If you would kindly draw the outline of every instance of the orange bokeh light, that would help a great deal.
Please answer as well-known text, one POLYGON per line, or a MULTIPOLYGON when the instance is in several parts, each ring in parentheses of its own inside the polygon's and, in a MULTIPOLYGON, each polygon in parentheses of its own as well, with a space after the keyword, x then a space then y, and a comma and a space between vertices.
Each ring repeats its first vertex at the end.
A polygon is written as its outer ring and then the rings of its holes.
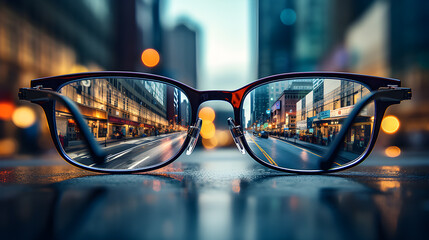
POLYGON ((207 139, 213 138, 215 134, 216 128, 215 130, 215 125, 211 122, 207 122, 203 121, 200 133, 201 137, 207 139))
POLYGON ((213 137, 211 138, 207 138, 209 139, 203 138, 202 139, 202 143, 204 147, 204 148, 208 149, 212 149, 216 147, 218 144, 217 138, 213 137))
POLYGON ((396 146, 390 146, 385 149, 385 155, 389 157, 394 158, 400 156, 401 152, 400 148, 396 146))
POLYGON ((10 102, 4 101, 6 102, 0 102, 0 120, 2 120, 9 121, 11 118, 15 108, 14 104, 11 102, 10 102))
POLYGON ((9 156, 13 154, 16 150, 17 146, 17 144, 15 140, 11 138, 6 138, 8 139, 1 139, 0 142, 0 156, 9 156))
POLYGON ((199 119, 200 117, 203 121, 209 122, 213 122, 215 118, 215 113, 213 109, 209 107, 203 107, 199 112, 199 119))
POLYGON ((201 131, 200 132, 202 138, 207 139, 213 138, 215 134, 216 130, 215 126, 213 122, 215 118, 215 113, 213 109, 209 107, 203 107, 199 112, 199 118, 201 118, 203 122, 202 123, 201 131))
POLYGON ((36 114, 32 108, 25 106, 21 106, 14 111, 12 117, 12 122, 18 127, 23 128, 27 128, 33 125, 36 121, 36 114))
POLYGON ((145 50, 144 50, 141 56, 142 63, 146 66, 149 67, 154 67, 158 64, 160 60, 160 56, 158 52, 155 49, 149 48, 145 50))
POLYGON ((227 146, 233 144, 233 140, 229 131, 227 130, 216 130, 215 135, 215 137, 218 141, 218 146, 227 146))
POLYGON ((400 126, 400 122, 398 118, 392 115, 390 115, 385 117, 384 116, 382 123, 381 122, 381 127, 384 132, 389 134, 393 134, 397 132, 400 126))

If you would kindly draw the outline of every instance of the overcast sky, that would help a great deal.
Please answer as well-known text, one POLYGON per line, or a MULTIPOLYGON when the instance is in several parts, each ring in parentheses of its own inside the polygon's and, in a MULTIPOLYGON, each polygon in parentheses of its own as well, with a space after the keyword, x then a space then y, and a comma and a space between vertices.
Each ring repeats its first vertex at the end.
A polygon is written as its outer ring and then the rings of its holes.
POLYGON ((168 0, 163 7, 162 12, 162 19, 167 26, 172 27, 178 19, 183 18, 189 19, 196 23, 201 29, 200 44, 199 76, 198 89, 201 90, 218 89, 231 90, 236 89, 254 80, 254 71, 251 67, 251 52, 250 11, 249 0, 218 0, 212 1, 190 0, 168 0))

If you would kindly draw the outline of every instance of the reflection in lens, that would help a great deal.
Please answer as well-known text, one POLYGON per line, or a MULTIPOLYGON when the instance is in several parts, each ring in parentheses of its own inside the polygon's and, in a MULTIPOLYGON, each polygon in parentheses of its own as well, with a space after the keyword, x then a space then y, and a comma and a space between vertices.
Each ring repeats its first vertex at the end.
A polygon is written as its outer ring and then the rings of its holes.
MULTIPOLYGON (((260 159, 271 165, 293 170, 320 170, 320 164, 322 157, 327 152, 353 108, 369 91, 364 85, 352 81, 320 78, 312 79, 291 79, 274 82, 257 87, 245 96, 243 107, 244 116, 242 124, 245 128, 245 136, 248 144, 253 153, 260 159)), ((374 105, 371 101, 358 115, 349 129, 343 142, 339 153, 335 160, 333 169, 353 164, 366 149, 371 138, 374 119, 374 105)))
POLYGON ((96 140, 108 155, 104 162, 94 162, 85 143, 78 126, 67 109, 61 103, 56 103, 55 110, 57 132, 59 141, 66 154, 74 161, 82 165, 100 169, 131 170, 153 167, 171 159, 178 153, 185 141, 187 130, 191 122, 191 110, 188 98, 179 88, 166 84, 144 79, 135 79, 106 78, 102 79, 85 79, 71 83, 61 88, 60 92, 74 101, 78 106, 87 123, 90 130, 96 140))

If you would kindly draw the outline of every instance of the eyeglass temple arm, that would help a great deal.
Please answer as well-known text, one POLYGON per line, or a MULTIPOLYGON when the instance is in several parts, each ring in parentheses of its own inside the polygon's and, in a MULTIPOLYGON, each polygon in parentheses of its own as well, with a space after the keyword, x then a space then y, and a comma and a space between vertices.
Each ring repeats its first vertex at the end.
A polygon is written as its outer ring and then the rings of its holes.
POLYGON ((68 109, 75 120, 79 128, 83 134, 84 140, 87 145, 88 145, 90 153, 94 161, 98 163, 102 163, 106 158, 107 154, 99 145, 90 131, 84 119, 77 106, 71 99, 56 92, 51 90, 47 90, 34 88, 20 88, 19 91, 18 96, 20 100, 25 100, 33 102, 47 101, 51 100, 55 100, 61 103, 68 109))
POLYGON ((397 104, 403 100, 407 100, 411 99, 412 92, 410 88, 401 88, 396 86, 394 87, 390 87, 380 88, 379 90, 372 92, 364 97, 359 103, 355 105, 352 111, 342 126, 340 131, 333 141, 331 146, 328 151, 323 157, 320 163, 320 168, 325 171, 330 169, 334 163, 337 155, 340 149, 346 135, 354 120, 358 115, 362 109, 372 101, 376 100, 393 104, 397 104))

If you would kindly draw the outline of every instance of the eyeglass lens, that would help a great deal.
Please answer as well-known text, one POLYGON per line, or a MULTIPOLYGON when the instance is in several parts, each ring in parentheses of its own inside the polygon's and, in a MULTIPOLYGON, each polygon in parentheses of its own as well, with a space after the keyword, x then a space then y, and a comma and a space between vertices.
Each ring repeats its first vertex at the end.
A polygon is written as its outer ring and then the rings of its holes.
POLYGON ((72 99, 78 106, 93 136, 108 155, 103 162, 95 162, 92 158, 77 125, 68 110, 61 103, 56 103, 55 110, 55 121, 59 141, 65 153, 75 162, 81 165, 104 170, 138 170, 157 166, 174 157, 181 149, 186 138, 186 134, 191 122, 191 108, 187 96, 178 88, 168 84, 146 79, 112 78, 95 79, 89 78, 70 83, 60 88, 60 93, 72 99))
MULTIPOLYGON (((370 92, 368 88, 359 83, 344 79, 329 79, 323 78, 301 79, 292 79, 282 80, 259 86, 245 96, 243 107, 243 119, 241 125, 243 126, 248 146, 259 159, 270 165, 292 170, 313 171, 321 170, 320 163, 325 153, 332 147, 332 143, 353 108, 364 96, 370 92)), ((371 102, 358 114, 341 143, 340 150, 334 162, 333 169, 344 167, 354 163, 365 151, 370 141, 374 124, 374 103, 371 102)))

